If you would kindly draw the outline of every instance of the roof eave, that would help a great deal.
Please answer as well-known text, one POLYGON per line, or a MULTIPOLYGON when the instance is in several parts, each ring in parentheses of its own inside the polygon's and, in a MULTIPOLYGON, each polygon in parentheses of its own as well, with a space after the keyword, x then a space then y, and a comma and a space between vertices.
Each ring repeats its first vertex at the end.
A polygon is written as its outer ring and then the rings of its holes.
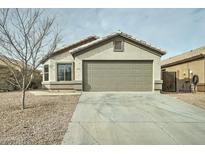
POLYGON ((75 50, 74 48, 73 52, 71 49, 70 53, 73 54, 77 53, 83 50, 85 50, 90 47, 94 46, 98 44, 106 41, 114 37, 120 36, 125 38, 129 40, 133 40, 132 41, 144 46, 145 47, 150 49, 153 50, 161 55, 161 56, 166 54, 166 52, 150 45, 146 43, 143 43, 142 41, 135 39, 130 36, 125 35, 127 34, 121 33, 115 33, 115 34, 108 36, 104 39, 98 40, 96 40, 96 42, 87 46, 80 48, 75 50))
POLYGON ((201 54, 188 58, 181 60, 180 60, 170 63, 162 65, 161 64, 161 68, 169 67, 172 66, 184 63, 191 61, 197 60, 198 59, 205 58, 205 54, 201 54))

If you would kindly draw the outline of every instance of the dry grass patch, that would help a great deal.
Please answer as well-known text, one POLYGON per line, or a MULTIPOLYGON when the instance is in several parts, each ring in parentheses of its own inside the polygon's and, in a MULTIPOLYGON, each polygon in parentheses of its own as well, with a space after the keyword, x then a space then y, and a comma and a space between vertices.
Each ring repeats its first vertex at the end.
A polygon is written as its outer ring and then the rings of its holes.
POLYGON ((0 144, 61 144, 62 141, 70 120, 77 104, 79 96, 35 96, 27 92, 26 97, 26 103, 27 109, 21 111, 21 102, 20 100, 21 96, 21 92, 9 92, 5 93, 0 93, 0 144))
POLYGON ((205 109, 205 93, 169 93, 171 94, 167 94, 169 95, 176 98, 188 103, 202 108, 205 109))

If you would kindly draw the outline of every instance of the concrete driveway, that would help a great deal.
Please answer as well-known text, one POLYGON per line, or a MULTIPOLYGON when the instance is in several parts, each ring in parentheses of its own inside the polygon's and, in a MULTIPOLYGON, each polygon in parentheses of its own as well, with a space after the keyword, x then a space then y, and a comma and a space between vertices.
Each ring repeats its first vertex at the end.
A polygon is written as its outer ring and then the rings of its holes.
POLYGON ((80 98, 79 102, 70 123, 62 144, 205 144, 205 110, 202 109, 165 95, 153 93, 117 92, 118 93, 107 92, 109 93, 83 93, 80 98))

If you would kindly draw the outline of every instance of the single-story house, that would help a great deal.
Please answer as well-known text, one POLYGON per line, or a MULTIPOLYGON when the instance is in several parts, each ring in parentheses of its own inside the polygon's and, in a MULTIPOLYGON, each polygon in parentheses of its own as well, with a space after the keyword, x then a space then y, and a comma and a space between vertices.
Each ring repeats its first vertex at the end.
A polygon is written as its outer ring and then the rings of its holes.
POLYGON ((8 81, 7 83, 7 79, 11 76, 11 73, 10 73, 8 68, 5 64, 1 59, 2 58, 0 55, 0 91, 5 91, 3 90, 7 91, 14 90, 14 88, 8 81))
MULTIPOLYGON (((10 81, 14 79, 14 76, 12 72, 12 71, 16 72, 15 73, 17 78, 20 77, 21 79, 20 72, 21 62, 14 59, 9 58, 10 59, 9 61, 6 59, 9 59, 4 56, 0 55, 0 91, 10 91, 17 90, 20 88, 15 86, 9 81, 10 81), (10 69, 8 68, 12 68, 12 70, 10 69)), ((35 89, 40 88, 42 87, 41 83, 42 79, 41 71, 37 70, 34 73, 34 77, 29 87, 31 89, 35 89)))
POLYGON ((163 90, 166 91, 184 92, 191 91, 191 85, 193 76, 196 75, 198 76, 198 83, 196 89, 198 91, 205 91, 205 47, 202 47, 195 49, 176 56, 167 59, 162 61, 162 67, 161 65, 162 73, 162 78, 164 82, 163 85, 163 90))
POLYGON ((56 51, 52 54, 43 59, 42 63, 43 65, 43 80, 42 84, 44 88, 52 90, 72 90, 95 91, 160 91, 162 86, 161 73, 161 67, 160 60, 161 56, 165 54, 164 50, 152 46, 144 41, 135 38, 123 32, 117 32, 101 38, 96 36, 91 36, 87 38, 56 51))

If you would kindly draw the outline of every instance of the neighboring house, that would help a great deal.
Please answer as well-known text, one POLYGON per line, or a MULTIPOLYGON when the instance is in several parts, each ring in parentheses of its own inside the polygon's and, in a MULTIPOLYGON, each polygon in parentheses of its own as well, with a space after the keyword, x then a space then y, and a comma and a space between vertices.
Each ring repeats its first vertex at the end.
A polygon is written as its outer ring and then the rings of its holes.
MULTIPOLYGON (((16 74, 18 74, 19 70, 19 66, 21 66, 21 62, 19 62, 13 59, 10 59, 10 61, 13 61, 13 64, 12 63, 8 61, 5 64, 6 59, 2 56, 0 56, 0 91, 8 91, 17 90, 18 88, 13 85, 9 82, 9 78, 10 80, 13 76, 13 74, 10 70, 8 66, 8 65, 16 71, 16 74), (16 63, 20 64, 18 66, 14 64, 18 64, 16 63)), ((41 71, 37 70, 34 73, 34 77, 29 87, 31 89, 35 89, 40 88, 42 87, 41 82, 42 82, 42 78, 41 71)), ((17 76, 18 78, 18 75, 17 76)))
POLYGON ((169 91, 186 92, 191 90, 191 81, 193 76, 196 75, 199 77, 199 81, 197 85, 197 91, 205 91, 205 47, 201 47, 184 53, 170 58, 162 61, 162 67, 161 65, 162 71, 162 79, 164 76, 163 90, 165 91, 169 91), (171 80, 175 80, 174 82, 170 82, 171 80))
POLYGON ((1 62, 1 56, 0 59, 0 91, 3 90, 3 91, 5 90, 7 91, 14 90, 14 86, 12 86, 8 81, 7 83, 7 79, 11 76, 11 74, 8 68, 5 64, 5 62, 4 64, 2 60, 1 62))
POLYGON ((162 50, 152 46, 144 41, 138 40, 129 35, 121 32, 117 32, 102 38, 96 36, 92 36, 73 44, 63 48, 55 52, 51 55, 43 60, 42 62, 44 66, 43 87, 49 89, 65 90, 70 89, 88 91, 149 91, 160 90, 162 85, 161 74, 160 57, 166 53, 162 50))

